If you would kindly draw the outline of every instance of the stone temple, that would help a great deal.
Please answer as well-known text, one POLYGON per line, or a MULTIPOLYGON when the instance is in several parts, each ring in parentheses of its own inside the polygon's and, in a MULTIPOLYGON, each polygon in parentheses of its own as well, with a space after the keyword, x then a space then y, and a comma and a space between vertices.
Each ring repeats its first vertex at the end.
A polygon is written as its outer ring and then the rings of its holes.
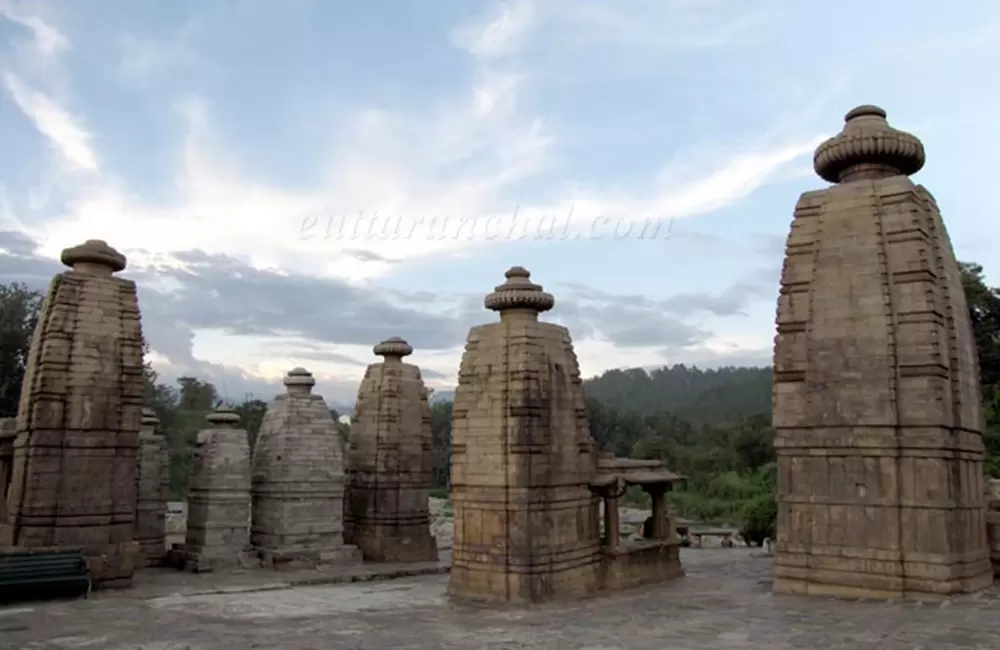
POLYGON ((137 455, 143 393, 142 335, 135 283, 113 276, 126 267, 126 258, 103 241, 92 240, 62 252, 61 260, 72 269, 56 276, 49 285, 32 343, 18 412, 13 462, 5 521, 0 522, 0 546, 78 548, 88 555, 92 579, 97 586, 127 586, 139 561, 139 545, 135 541, 137 455))
POLYGON ((249 561, 250 487, 250 458, 247 431, 240 426, 240 416, 228 408, 220 407, 207 416, 208 427, 198 432, 188 485, 188 512, 185 542, 174 546, 168 554, 167 561, 172 567, 195 572, 207 572, 247 565, 249 561))
POLYGON ((414 350, 407 342, 399 338, 391 338, 374 346, 374 353, 384 358, 383 362, 368 366, 357 397, 348 456, 348 482, 345 500, 345 540, 361 547, 365 560, 380 562, 413 562, 436 561, 438 557, 435 538, 431 533, 428 499, 433 477, 431 415, 427 392, 418 367, 401 361, 414 350))
POLYGON ((453 404, 452 487, 454 530, 450 595, 481 601, 532 602, 588 595, 599 589, 598 572, 600 541, 598 496, 589 489, 597 467, 596 451, 590 436, 578 364, 567 328, 539 321, 539 313, 554 307, 554 297, 532 282, 527 270, 515 266, 506 272, 506 282, 485 298, 485 308, 500 312, 500 322, 473 327, 468 336, 453 404))
POLYGON ((165 437, 158 429, 159 421, 153 409, 145 408, 142 413, 137 489, 137 510, 135 539, 139 542, 143 566, 158 566, 165 558, 166 510, 169 493, 169 465, 165 437))
POLYGON ((934 197, 909 179, 925 165, 924 145, 914 136, 891 127, 882 108, 862 105, 848 112, 843 132, 820 145, 814 157, 815 171, 833 186, 803 194, 797 204, 787 246, 776 319, 773 414, 779 463, 778 528, 773 589, 776 593, 895 598, 938 597, 984 589, 993 582, 985 529, 984 453, 976 352, 957 262, 934 197))
POLYGON ((251 542, 265 567, 316 566, 320 563, 360 562, 361 556, 357 548, 343 543, 343 506, 344 492, 343 461, 336 427, 329 409, 321 396, 311 393, 316 380, 306 369, 296 368, 288 373, 284 382, 288 393, 278 396, 269 404, 254 447, 252 463, 252 515, 251 542))

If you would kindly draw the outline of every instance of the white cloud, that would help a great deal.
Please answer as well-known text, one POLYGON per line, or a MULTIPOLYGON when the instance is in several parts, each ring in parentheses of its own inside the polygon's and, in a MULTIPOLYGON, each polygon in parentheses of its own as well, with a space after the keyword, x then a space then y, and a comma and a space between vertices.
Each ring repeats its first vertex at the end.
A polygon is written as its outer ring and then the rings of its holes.
MULTIPOLYGON (((110 169, 103 170, 90 133, 55 99, 31 88, 11 71, 4 74, 4 83, 14 101, 50 141, 64 162, 49 182, 72 195, 57 215, 40 199, 32 208, 52 218, 19 221, 33 224, 31 235, 44 242, 43 252, 55 257, 61 249, 89 238, 102 238, 128 253, 132 262, 172 262, 161 253, 198 248, 210 253, 235 253, 255 266, 369 281, 395 267, 384 261, 364 261, 347 253, 361 248, 383 258, 406 261, 433 255, 458 253, 489 244, 490 224, 496 245, 505 238, 516 210, 518 232, 537 233, 557 217, 570 214, 567 233, 591 236, 596 219, 632 215, 661 220, 693 217, 737 202, 801 162, 817 143, 814 139, 767 142, 752 151, 733 150, 681 174, 669 167, 643 191, 625 193, 589 188, 554 188, 546 199, 518 207, 511 199, 519 182, 530 180, 552 162, 551 151, 559 144, 543 117, 526 113, 521 95, 528 70, 500 69, 499 60, 518 51, 541 19, 531 1, 503 5, 498 15, 456 31, 452 38, 475 57, 476 82, 458 97, 432 111, 399 112, 369 107, 359 108, 326 165, 325 179, 312 190, 292 190, 247 174, 242 163, 216 134, 211 104, 193 96, 175 106, 188 131, 178 150, 173 196, 162 202, 138 196, 110 169), (351 237, 352 219, 361 210, 367 217, 357 238, 351 237), (312 217, 312 226, 303 238, 303 220, 312 217)), ((192 352, 195 359, 236 367, 259 379, 277 380, 294 365, 306 365, 319 376, 355 382, 364 368, 275 354, 254 358, 261 341, 198 330, 192 352)), ((595 374, 608 367, 649 364, 649 350, 622 350, 598 341, 579 341, 578 349, 585 374, 595 374)), ((134 58, 124 71, 137 77, 152 73, 178 54, 133 37, 125 46, 134 58)), ((461 348, 429 354, 417 352, 412 361, 448 376, 427 384, 443 388, 453 384, 461 348)), ((679 352, 685 359, 704 360, 728 354, 707 345, 679 352)), ((51 37, 39 50, 56 53, 66 48, 51 37)), ((337 349, 368 360, 371 350, 337 349)), ((184 368, 170 368, 166 357, 156 357, 157 365, 176 373, 184 368)), ((613 229, 605 222, 601 235, 611 237, 613 229)))
POLYGON ((70 48, 70 41, 60 32, 37 15, 28 10, 29 3, 12 0, 0 0, 0 17, 20 25, 31 31, 33 39, 32 44, 35 51, 43 57, 55 57, 70 48))
POLYGON ((14 74, 8 72, 3 75, 4 84, 15 103, 25 115, 31 120, 38 131, 49 139, 51 144, 62 158, 72 169, 98 173, 99 169, 98 157, 90 146, 91 135, 76 122, 75 118, 59 105, 45 95, 28 87, 14 74))
POLYGON ((515 52, 535 24, 536 14, 535 3, 531 0, 517 0, 499 5, 498 9, 485 18, 474 23, 462 26, 452 32, 452 40, 455 44, 481 59, 493 59, 515 52))

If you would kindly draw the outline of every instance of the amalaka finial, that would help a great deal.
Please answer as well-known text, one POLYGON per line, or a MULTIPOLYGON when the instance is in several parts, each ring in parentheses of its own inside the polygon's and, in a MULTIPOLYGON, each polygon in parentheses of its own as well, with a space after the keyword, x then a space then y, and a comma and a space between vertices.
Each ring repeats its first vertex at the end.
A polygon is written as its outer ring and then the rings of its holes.
POLYGON ((530 283, 530 272, 525 268, 518 266, 513 266, 505 273, 506 281, 485 297, 484 304, 487 309, 501 312, 512 309, 529 309, 539 313, 552 309, 555 301, 552 295, 543 291, 543 286, 530 283))
POLYGON ((61 262, 76 271, 90 272, 92 274, 109 275, 113 273, 122 271, 126 268, 127 260, 125 256, 102 240, 88 240, 83 244, 65 249, 61 253, 61 262))
POLYGON ((832 183, 914 174, 922 168, 925 162, 925 152, 921 141, 913 135, 896 129, 887 123, 885 110, 875 105, 863 105, 850 110, 845 117, 845 125, 842 132, 820 144, 814 155, 814 169, 820 177, 832 183))
POLYGON ((399 337, 392 337, 381 342, 373 347, 374 354, 381 356, 387 359, 392 358, 400 359, 413 353, 413 348, 406 341, 399 337))
POLYGON ((295 367, 287 373, 283 383, 288 388, 289 392, 301 392, 310 393, 316 382, 311 372, 304 368, 300 367, 295 367))
POLYGON ((240 422, 240 416, 231 408, 225 405, 221 405, 206 417, 207 421, 214 426, 219 427, 236 427, 240 422))

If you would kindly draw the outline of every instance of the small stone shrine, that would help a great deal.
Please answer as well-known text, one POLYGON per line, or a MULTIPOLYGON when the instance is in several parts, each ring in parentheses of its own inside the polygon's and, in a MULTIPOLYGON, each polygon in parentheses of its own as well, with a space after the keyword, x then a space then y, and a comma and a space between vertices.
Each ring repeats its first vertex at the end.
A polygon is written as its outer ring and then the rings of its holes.
POLYGON ((136 539, 139 543, 143 566, 155 566, 161 564, 165 556, 166 510, 169 491, 168 457, 164 436, 158 430, 159 421, 152 409, 146 408, 142 410, 137 496, 136 539))
POLYGON ((296 368, 288 373, 284 382, 288 393, 278 396, 269 404, 255 443, 252 464, 252 513, 251 542, 265 567, 276 568, 315 566, 321 563, 353 563, 361 561, 361 555, 356 546, 345 545, 343 531, 344 476, 342 455, 335 424, 329 409, 321 396, 311 393, 316 381, 306 369, 296 368))
POLYGON ((94 240, 62 251, 61 261, 71 269, 54 277, 46 293, 31 346, 17 418, 13 464, 5 520, 0 523, 0 547, 81 549, 88 558, 92 580, 96 587, 128 586, 139 560, 139 544, 134 540, 136 508, 136 472, 143 389, 142 335, 135 283, 113 275, 126 267, 126 257, 102 241, 94 240))
POLYGON ((205 572, 248 565, 250 558, 249 527, 250 520, 250 458, 247 431, 241 427, 238 414, 227 408, 221 407, 207 416, 209 426, 198 433, 188 486, 188 510, 186 536, 184 544, 176 544, 168 554, 167 561, 170 566, 194 572, 205 572))
POLYGON ((933 195, 908 177, 923 168, 926 153, 918 138, 889 126, 882 108, 862 105, 848 112, 842 132, 818 146, 814 159, 815 172, 833 186, 803 194, 797 204, 788 240, 777 310, 773 377, 775 442, 779 468, 777 536, 773 588, 776 593, 881 598, 930 598, 983 590, 993 582, 987 543, 983 469, 983 425, 975 347, 959 268, 933 195))
POLYGON ((454 532, 449 594, 457 597, 483 601, 526 603, 588 595, 599 590, 600 545, 598 497, 589 486, 597 471, 596 449, 590 436, 580 372, 567 328, 539 321, 539 313, 554 307, 554 297, 532 282, 528 271, 518 266, 506 271, 506 282, 485 298, 485 308, 500 312, 500 322, 471 328, 463 355, 453 405, 452 480, 454 532))
POLYGON ((348 479, 345 503, 345 540, 360 547, 366 561, 385 562, 411 562, 436 561, 438 557, 435 539, 430 530, 429 493, 432 483, 432 452, 431 411, 419 367, 401 361, 413 352, 413 348, 400 338, 391 338, 374 346, 374 353, 384 358, 383 362, 368 366, 358 394, 348 453, 348 479))

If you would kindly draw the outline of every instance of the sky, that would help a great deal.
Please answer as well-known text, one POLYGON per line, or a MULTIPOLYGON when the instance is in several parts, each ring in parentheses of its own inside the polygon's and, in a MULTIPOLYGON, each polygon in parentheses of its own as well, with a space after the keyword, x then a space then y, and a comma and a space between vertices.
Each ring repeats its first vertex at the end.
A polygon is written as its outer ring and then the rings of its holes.
POLYGON ((168 380, 190 374, 214 383, 226 399, 271 398, 292 366, 310 368, 328 402, 351 404, 376 342, 395 335, 407 340, 430 388, 452 388, 469 327, 497 320, 481 303, 511 265, 525 266, 557 301, 545 318, 569 327, 585 377, 616 367, 763 365, 770 363, 782 247, 799 193, 826 186, 811 170, 815 145, 840 131, 847 109, 870 102, 887 109, 890 123, 923 139, 929 161, 914 178, 937 196, 959 259, 982 263, 991 282, 1000 282, 992 156, 1000 145, 1000 85, 988 83, 1000 58, 1000 2, 964 0, 961 11, 942 11, 938 0, 818 3, 795 0, 372 0, 362 3, 304 0, 0 0, 0 282, 20 281, 41 289, 60 270, 59 251, 88 239, 105 239, 129 258, 122 276, 136 280, 154 367, 168 380))

